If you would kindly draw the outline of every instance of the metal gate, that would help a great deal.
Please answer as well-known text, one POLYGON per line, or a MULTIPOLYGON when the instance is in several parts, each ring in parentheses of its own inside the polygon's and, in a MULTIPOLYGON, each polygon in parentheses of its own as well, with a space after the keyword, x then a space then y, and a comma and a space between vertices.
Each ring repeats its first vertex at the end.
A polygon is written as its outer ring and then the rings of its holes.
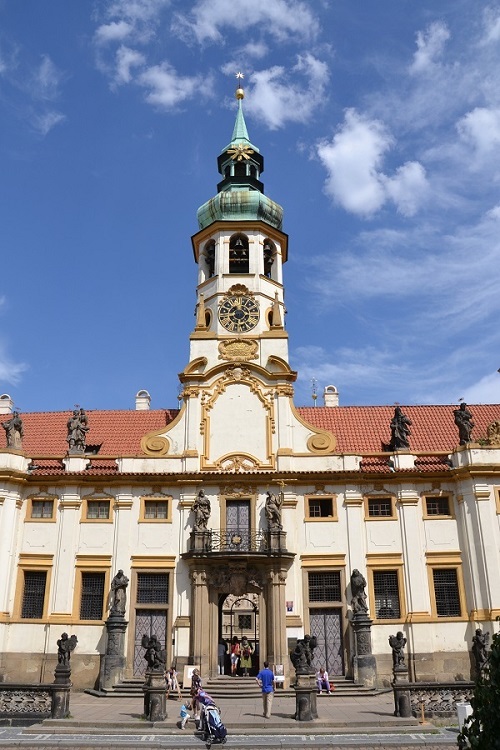
POLYGON ((134 645, 134 654, 133 673, 135 677, 140 677, 144 675, 147 665, 144 656, 145 651, 141 644, 143 635, 151 636, 156 635, 163 647, 166 648, 166 635, 167 613, 165 610, 143 610, 137 609, 136 612, 134 645))
POLYGON ((314 651, 313 666, 317 670, 324 666, 330 677, 344 675, 344 653, 342 631, 342 610, 333 608, 310 609, 310 633, 316 636, 319 645, 314 651))

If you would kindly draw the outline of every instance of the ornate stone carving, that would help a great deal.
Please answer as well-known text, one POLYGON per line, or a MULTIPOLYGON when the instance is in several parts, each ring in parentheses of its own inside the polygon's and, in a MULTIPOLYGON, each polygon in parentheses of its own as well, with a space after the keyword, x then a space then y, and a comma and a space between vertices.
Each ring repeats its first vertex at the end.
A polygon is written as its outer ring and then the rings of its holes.
POLYGON ((389 636, 389 644, 392 650, 393 666, 394 670, 402 667, 406 669, 405 663, 404 650, 407 640, 402 632, 398 631, 395 637, 394 635, 389 636))
POLYGON ((225 456, 221 459, 215 462, 214 466, 218 469, 226 471, 244 472, 254 470, 260 468, 261 466, 260 462, 254 458, 249 456, 234 454, 236 455, 225 456))
POLYGON ((221 341, 218 346, 219 354, 219 359, 230 361, 245 361, 256 360, 258 357, 258 344, 257 340, 239 339, 221 341))
POLYGON ((354 613, 362 613, 366 614, 368 610, 367 599, 365 591, 366 583, 365 579, 358 569, 354 569, 352 572, 350 582, 352 595, 351 606, 354 613))
POLYGON ((228 497, 235 498, 242 497, 246 497, 254 492, 254 485, 244 485, 246 486, 238 485, 227 485, 221 488, 221 495, 228 497))
POLYGON ((314 674, 314 667, 312 666, 313 654, 314 650, 317 646, 317 637, 306 634, 303 639, 298 639, 296 647, 294 651, 290 655, 291 660, 297 674, 314 674))
POLYGON ((365 630, 359 629, 356 634, 356 648, 357 656, 369 655, 372 653, 371 640, 371 633, 369 629, 365 630))
POLYGON ((86 442, 86 437, 87 433, 90 429, 88 425, 88 420, 84 408, 72 410, 73 412, 67 423, 67 436, 66 440, 68 444, 68 450, 69 454, 82 454, 85 452, 86 442))
POLYGON ((76 635, 68 636, 68 634, 64 632, 59 640, 57 640, 58 652, 58 664, 65 666, 70 666, 70 661, 71 653, 76 647, 78 640, 76 635))
POLYGON ((22 450, 22 439, 24 435, 23 424, 18 411, 14 411, 10 420, 1 423, 6 433, 7 447, 17 450, 22 450))
POLYGON ((263 588, 263 582, 262 575, 259 570, 253 567, 247 568, 244 566, 218 566, 207 571, 207 582, 211 585, 220 590, 230 590, 234 596, 240 597, 252 589, 258 589, 260 592, 263 588))
POLYGON ((420 716, 421 712, 422 704, 424 704, 424 715, 429 718, 433 716, 439 717, 456 716, 456 703, 469 702, 473 696, 474 684, 470 683, 459 686, 455 684, 444 684, 424 685, 416 683, 410 684, 404 687, 410 692, 411 707, 413 716, 420 716))
MULTIPOLYGON (((147 435, 141 439, 141 449, 146 455, 161 456, 168 454, 170 444, 166 437, 156 434, 151 435, 147 435)), ((164 431, 167 428, 163 428, 164 431)))
POLYGON ((18 689, 0 688, 0 714, 50 714, 51 710, 51 692, 46 689, 38 690, 30 688, 18 689))
POLYGON ((149 636, 143 634, 141 644, 145 651, 144 657, 150 671, 164 672, 166 667, 166 651, 162 647, 160 642, 155 635, 149 636))
POLYGON ((498 420, 493 422, 488 426, 487 431, 487 437, 489 445, 496 446, 500 446, 500 420, 498 420))

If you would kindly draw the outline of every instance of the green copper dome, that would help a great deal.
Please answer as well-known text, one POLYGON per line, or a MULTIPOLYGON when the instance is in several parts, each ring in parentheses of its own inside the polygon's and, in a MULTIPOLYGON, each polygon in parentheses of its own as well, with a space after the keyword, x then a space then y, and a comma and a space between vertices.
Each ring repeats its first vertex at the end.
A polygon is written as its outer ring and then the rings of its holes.
POLYGON ((200 207, 197 213, 199 228, 203 229, 216 221, 224 220, 228 221, 247 220, 261 220, 277 229, 282 230, 283 214, 283 208, 278 204, 257 190, 238 190, 234 190, 220 192, 200 207))
POLYGON ((221 152, 218 158, 218 169, 223 178, 217 186, 218 194, 200 207, 197 213, 199 228, 203 229, 217 221, 239 221, 260 220, 279 230, 282 230, 283 208, 264 194, 264 186, 259 177, 264 169, 264 160, 257 147, 252 144, 249 138, 242 107, 243 90, 238 88, 236 94, 238 101, 238 108, 231 141, 221 152))

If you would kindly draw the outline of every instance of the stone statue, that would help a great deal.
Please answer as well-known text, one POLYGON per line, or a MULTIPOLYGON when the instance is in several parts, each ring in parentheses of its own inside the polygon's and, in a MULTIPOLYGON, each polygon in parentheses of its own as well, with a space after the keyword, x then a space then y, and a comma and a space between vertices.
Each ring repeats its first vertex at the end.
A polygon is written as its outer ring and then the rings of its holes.
POLYGON ((394 635, 389 636, 389 644, 392 649, 393 669, 400 667, 404 667, 406 668, 404 655, 403 650, 407 642, 407 640, 404 636, 403 632, 398 631, 395 637, 394 635))
POLYGON ((368 610, 367 599, 366 592, 365 594, 366 581, 364 577, 357 568, 352 571, 350 582, 352 595, 351 606, 354 613, 355 614, 361 613, 366 614, 368 610))
POLYGON ((475 634, 472 639, 472 652, 475 662, 476 669, 479 675, 483 670, 487 661, 487 647, 489 639, 489 633, 484 634, 481 629, 476 629, 475 634))
POLYGON ((18 411, 14 411, 10 420, 2 423, 2 426, 6 432, 7 447, 9 447, 18 450, 22 450, 22 439, 24 435, 23 427, 23 423, 18 411))
POLYGON ((389 451, 408 450, 409 448, 409 437, 411 434, 410 427, 412 423, 410 419, 403 414, 401 407, 397 406, 390 424, 391 434, 391 440, 389 446, 389 451))
POLYGON ((163 649, 159 640, 156 635, 148 636, 144 633, 141 643, 142 647, 146 650, 144 656, 147 662, 149 670, 165 672, 166 667, 166 651, 163 649))
POLYGON ((471 441, 471 435, 474 424, 472 420, 472 413, 468 410, 465 402, 462 402, 458 409, 454 410, 454 421, 458 428, 460 445, 465 445, 471 441))
POLYGON ((125 614, 126 604, 126 589, 129 583, 129 579, 124 574, 123 570, 120 569, 111 582, 111 599, 110 616, 117 615, 123 616, 125 614))
POLYGON ((194 531, 199 532, 207 531, 207 525, 211 512, 211 507, 209 499, 206 496, 203 489, 201 489, 193 506, 193 511, 195 515, 194 531))
POLYGON ((69 666, 70 662, 71 652, 76 648, 77 642, 77 636, 72 634, 70 638, 67 633, 63 632, 59 640, 57 640, 58 652, 58 664, 65 666, 69 666))
POLYGON ((265 513, 268 524, 269 531, 281 531, 283 527, 281 521, 281 516, 283 501, 284 499, 282 490, 278 495, 276 495, 267 490, 265 505, 265 513))
POLYGON ((313 636, 306 634, 303 639, 298 640, 294 651, 290 655, 291 660, 297 673, 307 674, 315 671, 312 665, 313 655, 314 650, 318 645, 316 636, 313 636))
POLYGON ((83 408, 75 409, 67 423, 67 428, 68 432, 66 440, 68 442, 69 450, 69 454, 82 454, 85 452, 86 442, 86 434, 89 430, 88 423, 88 419, 83 408))

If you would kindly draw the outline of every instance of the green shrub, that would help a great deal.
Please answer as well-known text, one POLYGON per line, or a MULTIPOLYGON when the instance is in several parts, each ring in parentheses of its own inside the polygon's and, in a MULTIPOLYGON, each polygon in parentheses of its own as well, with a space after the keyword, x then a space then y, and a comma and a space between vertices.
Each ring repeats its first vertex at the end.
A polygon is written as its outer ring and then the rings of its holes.
POLYGON ((474 695, 471 701, 473 713, 466 721, 462 731, 458 736, 458 747, 462 750, 469 748, 473 750, 500 750, 500 633, 496 633, 492 640, 492 647, 482 674, 478 677, 474 690, 474 695))

